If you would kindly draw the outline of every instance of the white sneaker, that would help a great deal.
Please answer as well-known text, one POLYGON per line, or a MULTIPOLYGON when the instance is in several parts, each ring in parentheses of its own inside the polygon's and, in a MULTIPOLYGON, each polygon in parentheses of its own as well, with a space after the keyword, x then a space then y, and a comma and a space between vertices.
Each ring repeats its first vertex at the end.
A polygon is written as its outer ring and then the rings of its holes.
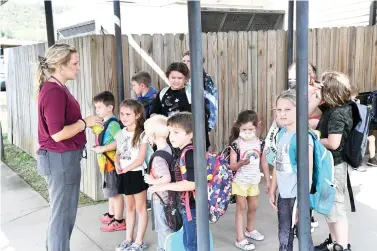
POLYGON ((264 240, 264 236, 256 230, 255 230, 251 232, 248 232, 246 229, 245 233, 245 237, 246 236, 249 238, 253 239, 257 241, 261 241, 264 240))
POLYGON ((246 251, 250 250, 254 250, 255 249, 255 245, 252 243, 251 243, 246 239, 243 240, 239 242, 236 239, 235 244, 235 246, 242 250, 246 250, 246 251))

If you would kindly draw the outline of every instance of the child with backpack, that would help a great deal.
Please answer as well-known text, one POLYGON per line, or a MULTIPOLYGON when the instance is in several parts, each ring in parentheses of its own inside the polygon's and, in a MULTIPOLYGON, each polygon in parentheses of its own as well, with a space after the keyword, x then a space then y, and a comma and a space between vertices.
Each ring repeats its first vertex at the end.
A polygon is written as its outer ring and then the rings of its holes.
POLYGON ((132 76, 131 80, 133 89, 134 90, 137 97, 137 101, 141 104, 142 104, 145 110, 145 116, 147 120, 150 116, 152 107, 152 104, 157 95, 158 91, 154 88, 150 86, 152 81, 151 77, 149 73, 145 71, 141 71, 132 76))
POLYGON ((117 183, 118 181, 118 174, 116 173, 114 161, 115 157, 116 143, 115 139, 117 134, 121 131, 121 127, 113 112, 115 104, 115 99, 113 93, 106 91, 96 95, 93 99, 97 116, 103 118, 103 127, 101 132, 96 135, 96 145, 92 149, 97 155, 97 159, 100 171, 102 175, 102 186, 104 195, 109 201, 109 207, 108 212, 103 215, 100 219, 100 222, 106 225, 101 227, 101 231, 108 232, 126 230, 126 224, 123 218, 124 199, 122 195, 118 193, 117 183))
MULTIPOLYGON (((190 75, 189 69, 185 63, 179 62, 175 62, 170 64, 166 72, 166 75, 171 86, 163 88, 158 94, 158 97, 153 101, 151 114, 160 114, 165 116, 170 117, 177 113, 182 112, 192 112, 191 102, 192 104, 191 93, 191 86, 187 83, 189 79, 190 75)), ((205 106, 206 121, 205 119, 206 139, 206 144, 207 150, 210 146, 210 143, 208 131, 209 131, 209 111, 205 106)))
MULTIPOLYGON (((144 179, 147 184, 152 186, 162 184, 166 184, 171 182, 170 167, 173 161, 172 150, 166 140, 169 135, 169 130, 167 126, 167 118, 161 115, 156 115, 149 119, 144 123, 145 131, 149 144, 156 145, 157 149, 155 153, 152 155, 147 173, 144 177, 144 179)), ((158 251, 165 251, 164 246, 166 237, 173 232, 167 223, 167 219, 165 215, 164 207, 169 201, 167 190, 152 194, 153 209, 152 214, 154 218, 154 227, 157 233, 158 239, 158 251)))
POLYGON ((120 119, 124 126, 125 126, 116 138, 117 143, 116 162, 116 168, 119 175, 118 188, 118 192, 125 195, 126 209, 127 210, 126 217, 127 224, 126 239, 114 250, 119 251, 140 251, 145 250, 148 248, 143 241, 148 222, 148 215, 146 207, 146 199, 148 186, 144 180, 144 174, 146 166, 145 160, 148 147, 147 137, 143 137, 144 126, 143 125, 145 120, 144 115, 144 110, 143 106, 133 99, 126 99, 120 105, 120 119), (134 231, 136 220, 136 212, 138 215, 138 224, 136 237, 134 240, 134 231))
POLYGON ((345 196, 347 184, 347 179, 348 165, 345 159, 344 149, 347 145, 346 143, 353 129, 353 114, 353 107, 350 103, 351 99, 351 87, 349 79, 347 75, 337 72, 325 72, 322 76, 322 80, 323 86, 319 97, 310 101, 318 107, 312 110, 313 113, 322 115, 318 125, 318 128, 321 134, 321 143, 333 154, 335 172, 334 176, 336 185, 336 193, 333 206, 331 212, 325 216, 330 232, 330 237, 321 244, 315 247, 315 250, 326 250, 330 247, 335 250, 340 251, 351 251, 351 247, 348 243, 348 223, 345 204, 345 196), (319 106, 319 102, 323 100, 324 104, 319 106))
MULTIPOLYGON (((294 154, 293 159, 290 156, 290 151, 293 150, 292 145, 292 141, 295 141, 296 127, 296 94, 295 90, 289 90, 281 93, 278 97, 276 103, 277 108, 276 109, 277 116, 283 127, 279 132, 277 136, 277 148, 276 163, 273 172, 270 193, 270 203, 277 212, 278 213, 279 247, 279 251, 289 251, 293 250, 294 233, 293 229, 296 222, 297 208, 297 168, 301 168, 294 163, 298 155, 294 154), (276 202, 276 190, 279 186, 279 195, 276 202)), ((313 139, 309 135, 309 179, 311 184, 313 161, 313 139)), ((310 249, 308 251, 313 251, 313 244, 311 238, 309 242, 310 249)))
MULTIPOLYGON (((236 224, 237 238, 234 245, 242 250, 251 250, 255 249, 255 245, 247 240, 244 236, 259 241, 263 240, 265 237, 254 228, 256 212, 258 206, 259 186, 261 178, 260 168, 261 142, 257 136, 258 118, 255 111, 245 110, 239 114, 237 120, 232 128, 229 141, 230 145, 237 145, 238 152, 232 150, 230 153, 230 163, 229 168, 236 172, 232 185, 232 194, 236 195, 236 224), (245 231, 244 224, 244 217, 247 211, 247 225, 245 231)), ((266 164, 263 169, 267 187, 270 187, 270 178, 268 166, 266 164)))
POLYGON ((183 244, 186 251, 197 251, 196 209, 196 205, 194 196, 195 190, 195 172, 192 145, 193 133, 192 114, 187 112, 180 112, 170 117, 167 122, 170 134, 169 137, 171 143, 173 147, 180 150, 175 155, 173 166, 174 166, 174 175, 172 183, 155 185, 149 189, 151 193, 166 191, 176 191, 181 192, 181 202, 182 208, 180 212, 183 220, 183 244), (180 164, 181 156, 185 159, 185 168, 186 172, 182 174, 180 164), (184 180, 182 176, 186 177, 184 180))

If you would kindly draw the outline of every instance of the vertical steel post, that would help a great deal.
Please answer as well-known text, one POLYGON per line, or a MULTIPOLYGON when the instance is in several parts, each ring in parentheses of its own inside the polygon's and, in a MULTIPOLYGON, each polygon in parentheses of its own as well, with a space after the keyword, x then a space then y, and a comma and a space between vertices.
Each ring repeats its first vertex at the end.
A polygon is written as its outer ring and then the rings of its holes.
POLYGON ((114 16, 115 38, 116 42, 116 69, 117 81, 118 99, 118 103, 122 102, 124 99, 124 94, 123 73, 123 61, 122 46, 122 42, 121 21, 120 4, 119 0, 114 0, 113 2, 114 16))
POLYGON ((206 160, 206 148, 205 133, 206 133, 204 121, 205 121, 203 77, 203 61, 202 57, 201 26, 201 9, 199 0, 188 1, 187 7, 188 9, 189 35, 190 62, 192 90, 192 95, 194 102, 192 102, 192 107, 194 130, 194 157, 196 192, 197 237, 198 251, 210 251, 209 228, 208 203, 206 160))
MULTIPOLYGON (((290 0, 291 1, 288 1, 288 42, 288 46, 287 51, 288 49, 287 56, 287 66, 289 67, 293 62, 293 31, 294 25, 293 27, 294 19, 294 1, 290 0)), ((287 88, 288 86, 288 81, 287 83, 287 88)))
POLYGON ((55 38, 54 31, 53 18, 52 5, 51 1, 44 1, 45 13, 46 25, 47 33, 48 45, 49 47, 55 44, 55 38))
POLYGON ((296 63, 297 93, 296 103, 297 105, 297 139, 298 151, 297 155, 298 159, 298 204, 299 220, 298 225, 299 231, 298 235, 299 239, 299 251, 309 251, 309 239, 311 235, 310 229, 309 194, 309 178, 308 143, 308 1, 306 0, 301 1, 297 1, 296 24, 296 35, 297 37, 296 52, 297 65, 296 63))
POLYGON ((369 23, 370 26, 374 26, 376 23, 376 17, 377 5, 377 1, 372 1, 371 5, 370 6, 369 23))

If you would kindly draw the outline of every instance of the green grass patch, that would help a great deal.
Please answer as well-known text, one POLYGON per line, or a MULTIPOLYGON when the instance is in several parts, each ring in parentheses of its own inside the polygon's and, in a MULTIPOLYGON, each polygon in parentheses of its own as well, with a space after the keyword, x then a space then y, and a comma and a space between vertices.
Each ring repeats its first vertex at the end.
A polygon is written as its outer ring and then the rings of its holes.
MULTIPOLYGON (((36 169, 37 163, 35 159, 17 147, 13 145, 11 145, 7 139, 7 135, 3 135, 3 139, 5 154, 5 163, 23 179, 27 183, 41 195, 45 200, 49 201, 48 194, 48 190, 46 182, 44 178, 38 174, 36 169)), ((93 200, 81 192, 80 191, 79 206, 88 205, 100 203, 93 200)))

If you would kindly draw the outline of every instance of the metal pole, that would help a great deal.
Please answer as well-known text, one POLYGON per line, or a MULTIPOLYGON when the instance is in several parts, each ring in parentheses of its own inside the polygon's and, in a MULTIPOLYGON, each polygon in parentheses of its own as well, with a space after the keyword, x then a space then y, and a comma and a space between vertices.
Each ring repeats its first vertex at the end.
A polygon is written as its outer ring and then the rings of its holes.
POLYGON ((47 31, 48 45, 49 47, 55 44, 54 28, 53 21, 52 5, 51 1, 44 1, 45 11, 46 25, 47 31))
POLYGON ((120 4, 119 0, 113 0, 114 16, 115 35, 116 43, 116 65, 117 81, 118 97, 119 101, 118 103, 122 102, 124 99, 124 95, 123 74, 123 65, 122 44, 122 40, 121 25, 120 4))
POLYGON ((294 1, 290 0, 289 2, 288 11, 288 49, 287 62, 288 68, 293 62, 293 35, 294 11, 294 1))
POLYGON ((299 221, 298 223, 299 251, 309 251, 309 240, 311 237, 309 211, 309 178, 308 143, 308 65, 308 0, 302 0, 297 2, 296 23, 296 31, 297 37, 296 52, 297 65, 296 63, 297 94, 296 102, 297 112, 297 139, 298 151, 297 155, 298 159, 298 203, 299 221))
POLYGON ((192 86, 192 94, 194 102, 192 102, 192 107, 194 130, 194 165, 196 168, 195 176, 196 192, 197 235, 198 251, 210 251, 209 228, 208 201, 206 161, 206 148, 205 135, 206 131, 204 122, 205 120, 203 78, 203 66, 201 32, 201 13, 200 0, 196 0, 194 1, 188 1, 187 7, 188 9, 189 35, 190 63, 192 86))
POLYGON ((374 26, 376 23, 376 15, 377 5, 377 1, 372 1, 370 8, 369 23, 370 26, 374 26))

